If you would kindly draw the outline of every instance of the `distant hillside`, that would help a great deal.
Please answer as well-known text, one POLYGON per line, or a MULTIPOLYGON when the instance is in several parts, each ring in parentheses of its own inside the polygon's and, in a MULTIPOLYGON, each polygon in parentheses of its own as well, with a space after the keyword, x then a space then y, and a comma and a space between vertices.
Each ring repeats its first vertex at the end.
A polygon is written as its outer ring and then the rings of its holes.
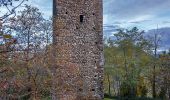
POLYGON ((156 29, 148 30, 150 31, 146 32, 146 35, 150 35, 150 36, 154 35, 154 33, 160 34, 159 35, 161 39, 161 44, 160 48, 163 50, 165 50, 166 48, 166 50, 170 48, 170 27, 163 27, 165 28, 156 29))
MULTIPOLYGON (((146 32, 145 35, 148 36, 146 35, 153 36, 154 36, 154 33, 158 33, 161 38, 161 42, 159 50, 161 51, 164 50, 168 50, 170 47, 170 27, 163 27, 165 28, 156 29, 152 29, 146 32)), ((114 35, 112 34, 116 33, 117 30, 116 29, 120 28, 117 26, 105 26, 104 29, 104 36, 113 40, 115 40, 116 39, 114 35)))

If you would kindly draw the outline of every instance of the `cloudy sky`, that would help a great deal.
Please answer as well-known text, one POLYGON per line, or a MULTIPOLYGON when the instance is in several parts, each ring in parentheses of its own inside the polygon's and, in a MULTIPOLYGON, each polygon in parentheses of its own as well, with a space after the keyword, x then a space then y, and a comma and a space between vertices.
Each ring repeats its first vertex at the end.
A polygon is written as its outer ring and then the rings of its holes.
MULTIPOLYGON (((104 35, 105 37, 109 37, 113 35, 115 32, 117 28, 130 28, 136 26, 140 29, 143 30, 147 31, 153 29, 159 28, 170 28, 170 0, 103 0, 104 11, 103 15, 104 35)), ((26 4, 34 6, 39 8, 41 12, 43 12, 45 18, 50 18, 48 17, 52 16, 52 0, 29 0, 26 4)), ((5 9, 1 7, 0 12, 1 10, 0 15, 4 13, 2 12, 5 12, 5 9)), ((22 6, 19 10, 23 9, 22 6)), ((170 32, 168 33, 165 34, 170 34, 170 32)), ((169 36, 170 38, 170 35, 168 35, 169 36)))
MULTIPOLYGON (((104 12, 103 17, 104 15, 104 26, 109 26, 109 28, 114 27, 118 27, 129 28, 135 26, 137 26, 142 29, 147 30, 153 29, 157 27, 157 24, 160 28, 162 27, 166 27, 170 26, 170 0, 103 0, 104 12)), ((43 12, 45 16, 51 16, 52 14, 52 0, 43 0, 43 3, 42 0, 29 0, 29 3, 35 5, 33 6, 37 6, 43 12)))
MULTIPOLYGON (((104 20, 103 18, 105 29, 108 28, 109 28, 111 32, 111 28, 113 27, 113 31, 115 27, 129 28, 135 26, 139 27, 141 29, 148 30, 156 28, 158 24, 158 26, 159 28, 164 27, 169 27, 170 25, 170 0, 103 0, 104 12, 103 17, 104 15, 104 20)), ((31 4, 37 7, 43 12, 46 17, 52 16, 52 0, 43 0, 43 3, 42 0, 29 0, 29 4, 31 4)))
MULTIPOLYGON (((160 28, 159 31, 162 37, 162 41, 163 40, 161 49, 165 49, 164 50, 170 47, 170 39, 169 41, 170 35, 170 0, 103 0, 104 12, 103 15, 104 32, 104 36, 107 37, 113 36, 117 28, 130 28, 136 26, 140 29, 142 30, 149 31, 148 33, 146 34, 153 34, 151 33, 155 31, 150 31, 151 30, 158 28, 156 27, 160 28)), ((52 0, 30 0, 29 2, 35 6, 37 6, 44 14, 47 18, 50 16, 52 16, 52 0)))
MULTIPOLYGON (((107 28, 111 29, 111 27, 118 27, 129 28, 135 26, 137 26, 142 29, 147 30, 151 29, 156 28, 157 24, 160 27, 166 27, 170 26, 170 0, 103 0, 104 12, 103 17, 104 15, 104 23, 105 29, 107 28)), ((43 13, 45 17, 53 16, 52 15, 52 0, 28 0, 28 2, 25 2, 29 5, 32 5, 38 7, 43 13)), ((6 10, 1 7, 0 11, 1 15, 6 10)), ((24 8, 19 8, 22 9, 24 8)))
POLYGON ((157 28, 157 24, 159 28, 165 27, 169 27, 170 25, 170 0, 104 0, 104 25, 106 30, 104 31, 109 34, 110 34, 110 31, 115 31, 114 30, 115 27, 129 28, 135 26, 136 26, 143 30, 148 30, 157 28), (111 26, 114 29, 112 30, 111 30, 111 26))

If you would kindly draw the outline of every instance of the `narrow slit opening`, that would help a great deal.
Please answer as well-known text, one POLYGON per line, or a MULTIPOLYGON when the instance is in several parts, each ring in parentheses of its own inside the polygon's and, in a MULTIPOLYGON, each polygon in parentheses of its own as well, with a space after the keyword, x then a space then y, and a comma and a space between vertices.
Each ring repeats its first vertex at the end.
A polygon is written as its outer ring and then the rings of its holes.
POLYGON ((83 15, 80 15, 80 22, 83 23, 84 17, 83 15))

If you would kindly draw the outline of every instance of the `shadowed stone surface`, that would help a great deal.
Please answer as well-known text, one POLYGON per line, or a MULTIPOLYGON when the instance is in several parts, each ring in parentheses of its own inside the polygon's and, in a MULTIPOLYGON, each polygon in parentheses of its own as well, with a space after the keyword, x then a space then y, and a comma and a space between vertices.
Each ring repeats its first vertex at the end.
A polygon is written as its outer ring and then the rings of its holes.
POLYGON ((103 43, 102 39, 103 35, 103 24, 102 19, 103 21, 102 15, 103 17, 102 10, 103 10, 102 5, 102 0, 55 0, 54 3, 54 44, 56 48, 56 64, 55 66, 57 70, 55 80, 56 78, 56 93, 57 99, 62 100, 102 100, 103 98, 103 43))

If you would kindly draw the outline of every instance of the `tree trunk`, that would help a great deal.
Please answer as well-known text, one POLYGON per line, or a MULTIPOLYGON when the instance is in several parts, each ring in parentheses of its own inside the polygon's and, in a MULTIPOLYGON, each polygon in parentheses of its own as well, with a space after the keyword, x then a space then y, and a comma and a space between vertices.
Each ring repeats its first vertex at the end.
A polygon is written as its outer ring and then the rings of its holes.
POLYGON ((156 88, 155 79, 155 66, 154 64, 153 73, 153 79, 152 86, 153 98, 156 98, 156 90, 155 86, 156 88))
POLYGON ((154 39, 154 60, 153 73, 153 82, 152 86, 153 98, 156 98, 156 70, 155 72, 156 68, 156 64, 155 61, 156 63, 157 53, 158 42, 159 40, 158 41, 158 36, 159 35, 155 34, 154 39))
POLYGON ((109 96, 111 96, 111 85, 110 78, 109 74, 107 74, 108 84, 109 84, 108 89, 109 89, 108 92, 109 96))

